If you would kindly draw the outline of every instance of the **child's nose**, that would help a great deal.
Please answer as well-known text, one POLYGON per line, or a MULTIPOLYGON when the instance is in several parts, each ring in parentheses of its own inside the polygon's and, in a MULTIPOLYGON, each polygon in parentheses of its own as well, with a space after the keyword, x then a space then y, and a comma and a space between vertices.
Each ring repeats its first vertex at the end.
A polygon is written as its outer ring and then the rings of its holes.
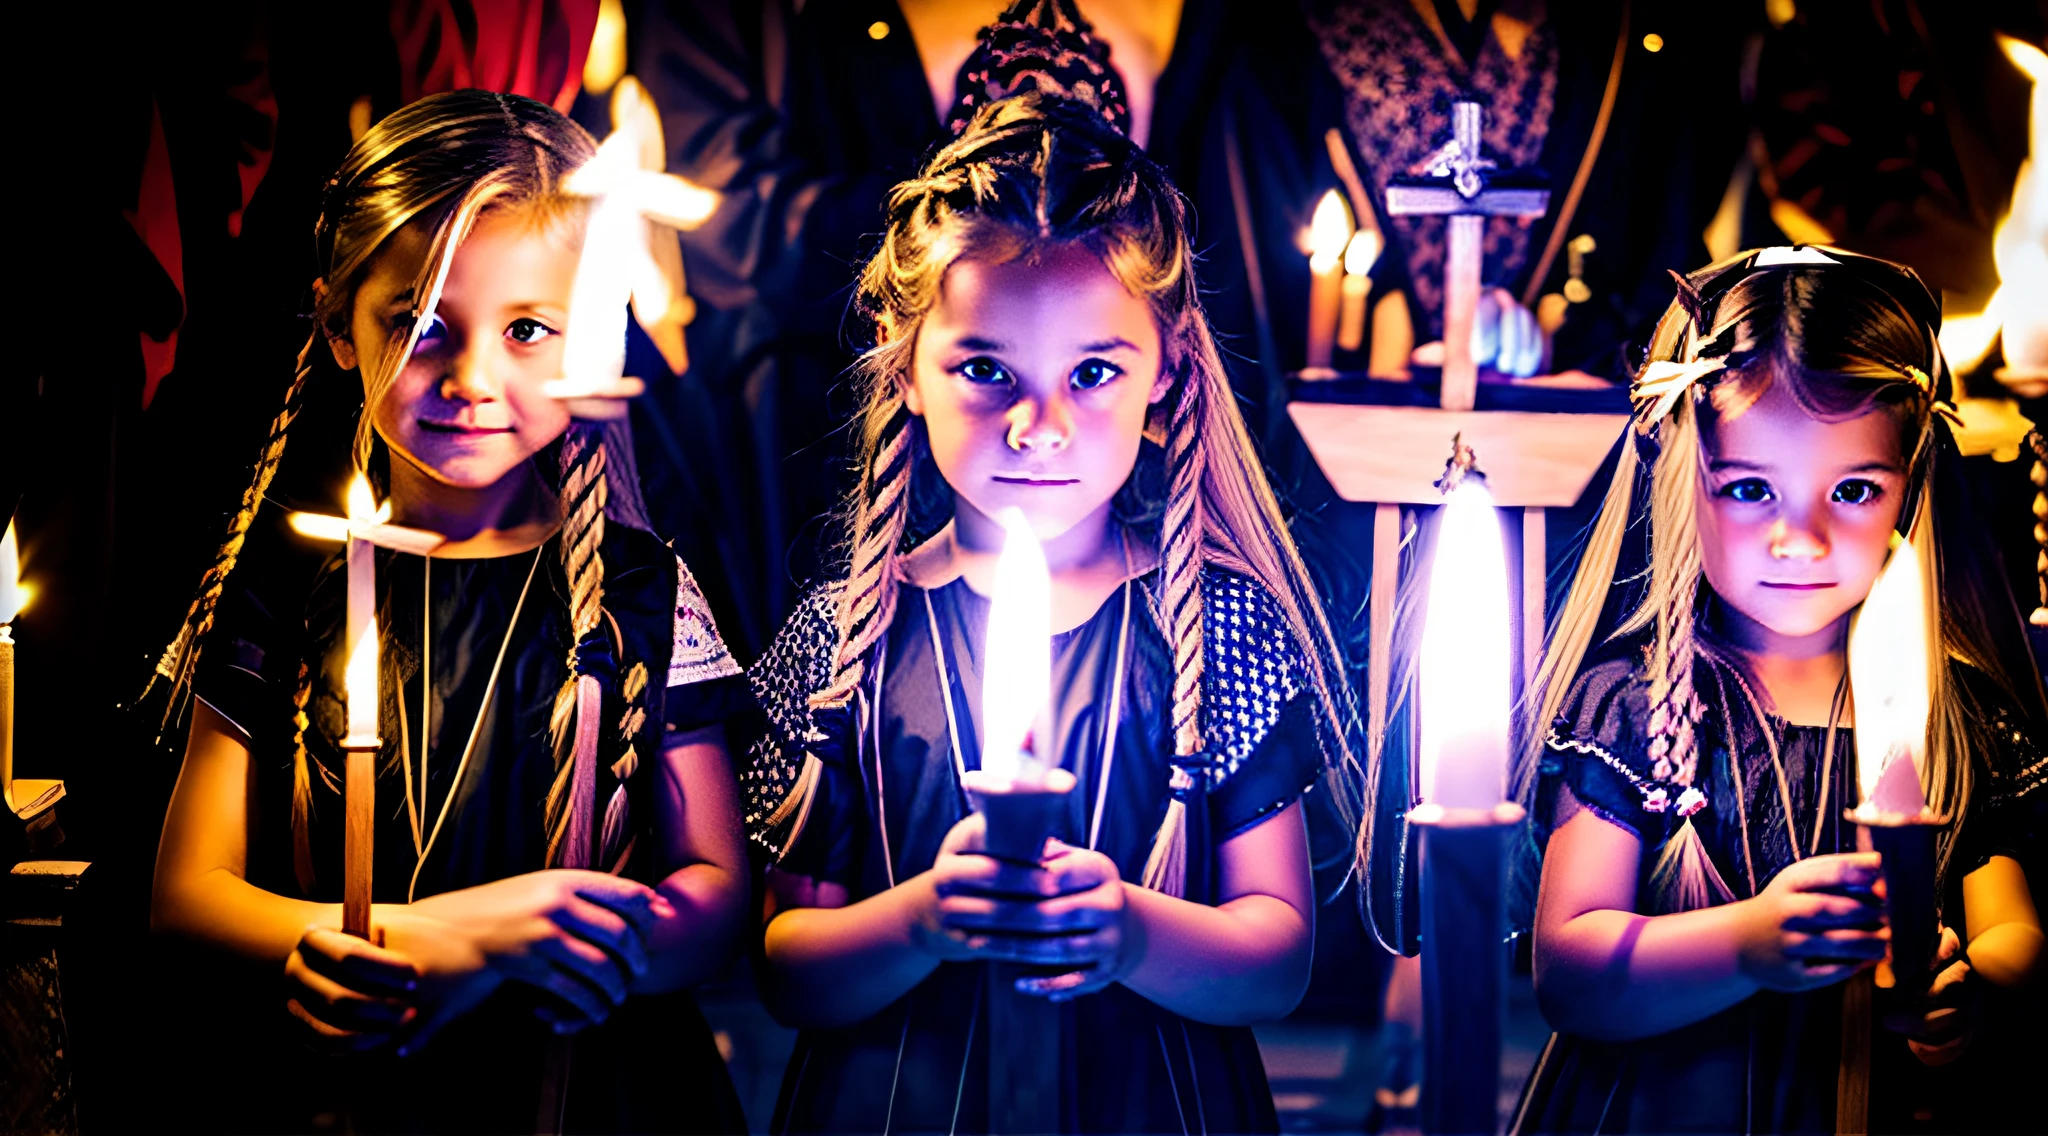
POLYGON ((1780 518, 1773 526, 1770 535, 1770 553, 1774 560, 1790 560, 1794 559, 1817 560, 1827 556, 1831 547, 1822 528, 1801 517, 1780 518))
POLYGON ((500 395, 500 384, 492 374, 489 365, 482 352, 466 348, 455 357, 441 383, 440 393, 445 400, 478 403, 496 400, 500 395))
POLYGON ((1013 405, 1008 414, 1007 442, 1012 451, 1051 453, 1064 449, 1072 437, 1071 409, 1063 398, 1053 397, 1044 399, 1023 398, 1013 405))

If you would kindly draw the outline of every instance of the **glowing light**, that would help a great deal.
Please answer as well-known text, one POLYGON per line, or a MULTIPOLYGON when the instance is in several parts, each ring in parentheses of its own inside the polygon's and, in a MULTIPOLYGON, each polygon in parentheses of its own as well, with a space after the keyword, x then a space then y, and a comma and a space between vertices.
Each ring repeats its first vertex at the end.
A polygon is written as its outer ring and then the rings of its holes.
POLYGON ((1430 571, 1427 611, 1420 654, 1420 790, 1423 801, 1448 808, 1491 809, 1504 799, 1509 739, 1511 635, 1510 597, 1498 514, 1482 479, 1469 475, 1447 495, 1441 510, 1436 549, 1430 571))
POLYGON ((380 523, 389 519, 390 511, 388 502, 381 507, 377 504, 371 486, 362 474, 358 473, 352 479, 346 491, 345 504, 349 521, 358 524, 380 523))
POLYGON ((351 529, 349 521, 344 518, 312 513, 294 512, 288 516, 288 523, 295 532, 314 539, 329 541, 344 541, 349 537, 351 529))
POLYGON ((342 743, 346 746, 370 745, 377 736, 378 692, 378 635, 376 622, 373 616, 353 646, 345 671, 345 688, 347 708, 347 736, 342 743))
POLYGON ((982 770, 992 777, 1016 780, 1032 778, 1044 772, 1031 751, 1033 729, 1049 708, 1051 661, 1051 581, 1043 551, 1022 511, 1011 507, 997 515, 1005 531, 1005 542, 996 566, 984 654, 982 770))
POLYGON ((1862 801, 1858 812, 1913 816, 1927 807, 1919 773, 1925 761, 1926 730, 1930 706, 1931 643, 1927 615, 1926 577, 1914 543, 1909 538, 1898 542, 1855 619, 1847 646, 1854 704, 1858 778, 1862 801))
POLYGON ((867 32, 871 40, 879 41, 885 39, 890 33, 890 25, 883 21, 876 21, 868 27, 867 32))
POLYGON ((1642 41, 1642 45, 1647 52, 1658 53, 1665 47, 1665 39, 1659 34, 1654 32, 1645 35, 1642 41))
POLYGON ((591 93, 600 95, 610 91, 627 69, 627 52, 626 21, 621 0, 601 0, 592 39, 583 69, 583 86, 591 93))
POLYGON ((1310 225, 1309 242, 1312 273, 1329 274, 1335 272, 1352 236, 1353 226, 1349 211, 1341 195, 1333 189, 1326 192, 1315 209, 1310 225))
POLYGON ((31 587, 19 579, 18 540, 15 527, 11 522, 0 539, 0 625, 10 624, 27 607, 32 594, 31 587))
POLYGON ((2013 382, 2048 382, 2048 308, 2038 298, 2048 291, 2048 178, 2041 175, 2036 158, 2048 151, 2048 53, 2025 41, 2001 35, 1997 39, 2008 58, 2032 83, 2028 126, 2029 155, 2016 176, 2010 210, 1994 231, 1993 254, 2000 285, 1981 311, 1945 316, 1941 337, 1942 349, 1954 369, 1965 372, 1980 364, 2002 332, 2003 354, 2013 382))
POLYGON ((1344 255, 1344 266, 1347 276, 1360 277, 1369 274, 1382 250, 1382 240, 1377 230, 1363 229, 1352 235, 1347 244, 1344 255))

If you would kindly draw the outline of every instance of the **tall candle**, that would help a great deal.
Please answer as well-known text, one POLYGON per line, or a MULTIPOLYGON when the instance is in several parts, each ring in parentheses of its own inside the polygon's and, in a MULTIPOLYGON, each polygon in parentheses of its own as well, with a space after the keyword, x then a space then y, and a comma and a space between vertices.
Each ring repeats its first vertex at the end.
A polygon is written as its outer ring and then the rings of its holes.
POLYGON ((1336 338, 1337 346, 1347 351, 1356 352, 1363 344, 1367 310, 1367 301, 1371 288, 1370 272, 1380 252, 1381 240, 1379 233, 1371 229, 1361 229, 1352 235, 1346 247, 1338 329, 1336 338))
POLYGON ((1312 217, 1309 240, 1311 281, 1306 358, 1306 369, 1315 372, 1329 372, 1340 310, 1345 253, 1353 228, 1348 209, 1341 195, 1335 189, 1325 192, 1312 217))
POLYGON ((26 603, 28 588, 18 582, 18 548, 14 525, 10 523, 0 541, 0 799, 11 813, 15 806, 12 789, 15 686, 15 654, 11 625, 26 603))
POLYGON ((1047 741, 1040 724, 1050 705, 1051 583, 1043 550, 1022 511, 1011 507, 997 516, 1005 531, 1005 542, 996 564, 984 656, 982 771, 991 778, 1014 781, 1039 779, 1045 770, 1033 751, 1047 741))
POLYGON ((1509 739, 1511 648, 1510 598, 1498 514, 1482 478, 1467 474, 1450 490, 1440 511, 1437 545, 1430 571, 1427 612, 1420 654, 1420 795, 1424 801, 1454 809, 1490 809, 1504 801, 1509 739))
MULTIPOLYGON (((1923 989, 1931 979, 1932 956, 1938 944, 1936 904, 1936 835, 1945 820, 1929 811, 1922 781, 1934 669, 1942 663, 1929 616, 1934 610, 1931 583, 1912 540, 1901 538, 1858 612, 1848 641, 1849 667, 1856 716, 1854 733, 1860 804, 1848 814, 1883 860, 1887 915, 1892 932, 1891 965, 1898 985, 1923 989)), ((1914 532, 1930 531, 1927 526, 1916 523, 1914 532)))

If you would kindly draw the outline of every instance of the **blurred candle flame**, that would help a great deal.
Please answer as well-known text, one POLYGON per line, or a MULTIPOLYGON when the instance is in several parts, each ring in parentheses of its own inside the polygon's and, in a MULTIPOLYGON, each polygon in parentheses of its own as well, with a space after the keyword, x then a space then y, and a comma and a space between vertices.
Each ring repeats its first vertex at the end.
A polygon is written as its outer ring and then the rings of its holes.
POLYGON ((1381 252, 1382 241, 1379 232, 1369 229, 1362 229, 1350 237, 1344 255, 1344 266, 1347 277, 1362 277, 1368 275, 1381 252))
POLYGON ((1447 808, 1491 809, 1504 799, 1509 739, 1511 642, 1510 596, 1499 519, 1491 495, 1480 478, 1468 475, 1448 493, 1441 509, 1436 548, 1430 569, 1427 611, 1420 653, 1420 795, 1423 801, 1447 808))
POLYGON ((10 624, 27 607, 32 595, 32 587, 19 579, 18 541, 15 526, 11 521, 0 539, 0 625, 10 624))
POLYGON ((1927 806, 1919 773, 1924 766, 1933 654, 1928 624, 1927 579, 1918 551, 1911 539, 1900 539, 1856 616, 1849 636, 1848 653, 1855 718, 1854 736, 1862 811, 1914 816, 1927 806))
POLYGON ((1959 372, 1967 372, 1981 363, 2003 330, 2003 354, 2008 368, 2026 378, 2048 378, 2048 306, 2039 302, 2048 291, 2048 178, 2038 170, 2036 159, 2048 151, 2048 53, 2020 39, 1999 34, 1998 42, 2009 60, 2032 82, 2028 129, 2029 155, 2016 176, 2010 208, 1995 230, 1992 251, 2000 284, 1981 312, 1946 315, 1939 340, 1950 365, 1959 372))
POLYGON ((344 746, 375 745, 378 727, 378 634, 376 622, 373 616, 353 647, 345 671, 345 687, 347 710, 347 735, 344 746))
POLYGON ((1319 274, 1334 274, 1344 256, 1353 233, 1353 226, 1348 208, 1340 194, 1333 189, 1326 192, 1320 200, 1312 216, 1308 240, 1312 272, 1319 274))
POLYGON ((1047 712, 1050 701, 1051 649, 1051 581, 1043 550, 1022 511, 1011 507, 997 514, 1006 536, 996 565, 984 654, 982 771, 994 778, 1017 780, 1044 772, 1030 749, 1034 728, 1047 712))

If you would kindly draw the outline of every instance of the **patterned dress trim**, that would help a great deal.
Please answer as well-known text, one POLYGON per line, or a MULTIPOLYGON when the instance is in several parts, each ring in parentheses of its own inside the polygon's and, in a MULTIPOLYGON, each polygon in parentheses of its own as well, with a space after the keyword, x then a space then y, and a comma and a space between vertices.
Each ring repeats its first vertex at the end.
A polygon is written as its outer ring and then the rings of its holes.
MULTIPOLYGON (((1255 580, 1213 567, 1204 574, 1204 738, 1209 759, 1199 767, 1214 789, 1223 785, 1257 750, 1278 723, 1286 704, 1308 689, 1305 664, 1278 604, 1255 580)), ((754 693, 769 722, 768 734, 751 745, 741 781, 744 817, 750 840, 775 855, 782 853, 780 827, 769 823, 801 780, 807 750, 822 739, 808 697, 830 680, 829 663, 837 642, 836 603, 843 585, 836 582, 807 592, 763 658, 746 673, 754 693)))
POLYGON ((716 627, 709 605, 688 567, 677 558, 677 589, 667 684, 670 688, 739 675, 743 672, 716 627))

